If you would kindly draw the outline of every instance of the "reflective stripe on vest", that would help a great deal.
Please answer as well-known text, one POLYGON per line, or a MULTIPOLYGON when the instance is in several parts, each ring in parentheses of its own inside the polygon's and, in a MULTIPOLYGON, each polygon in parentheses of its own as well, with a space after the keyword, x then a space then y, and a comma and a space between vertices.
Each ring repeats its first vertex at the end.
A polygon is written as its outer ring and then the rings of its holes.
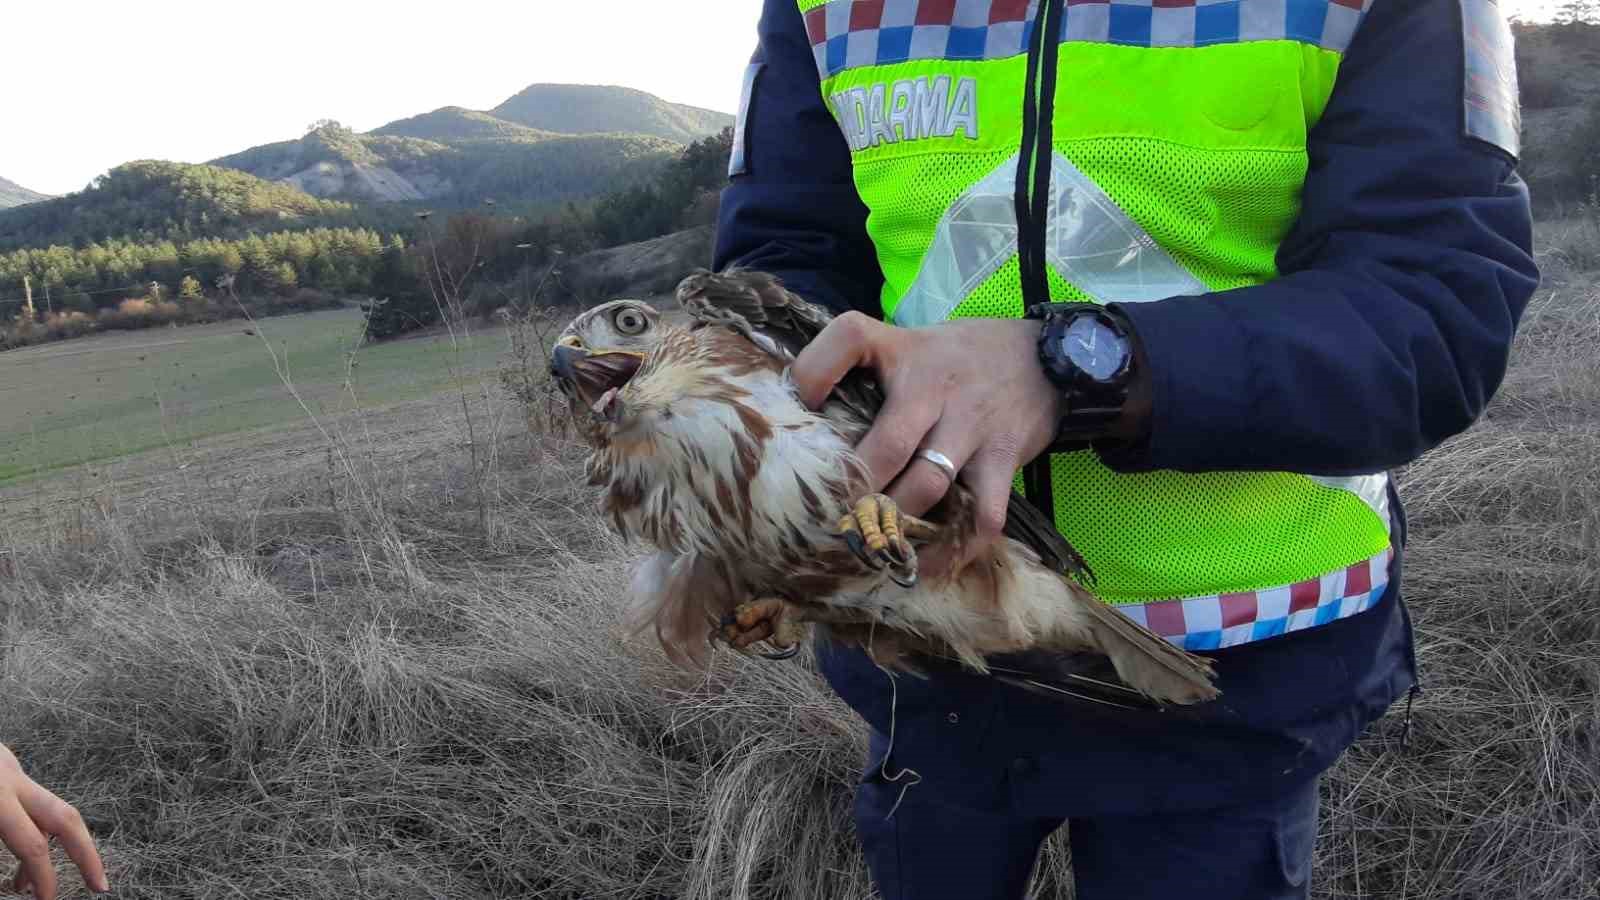
MULTIPOLYGON (((1362 0, 1244 0, 1187 6, 1089 2, 1066 3, 1059 63, 1044 254, 1052 299, 1135 302, 1209 293, 1205 302, 1227 302, 1226 291, 1275 278, 1275 250, 1295 220, 1307 163, 1305 137, 1331 94, 1339 59, 1365 9, 1362 0)), ((851 148, 856 185, 869 211, 867 226, 884 272, 883 311, 898 325, 916 327, 966 316, 1021 316, 1015 197, 1026 47, 1038 4, 1011 0, 798 0, 816 51, 822 92, 851 148)), ((1088 450, 1050 459, 1057 527, 1082 551, 1098 575, 1097 594, 1174 643, 1198 650, 1229 646, 1322 623, 1366 609, 1383 592, 1390 560, 1387 474, 1319 479, 1290 473, 1113 473, 1088 450)))
POLYGON ((1385 593, 1393 551, 1387 549, 1372 558, 1318 577, 1276 588, 1194 598, 1114 605, 1120 612, 1177 646, 1193 651, 1216 650, 1317 626, 1370 609, 1385 593))
MULTIPOLYGON (((1046 261, 1064 278, 1099 303, 1153 301, 1173 296, 1206 294, 1206 286, 1179 265, 1144 229, 1130 219, 1099 187, 1061 154, 1055 153, 1051 173, 1050 217, 1046 227, 1046 261)), ((973 291, 1018 252, 1018 238, 1014 197, 1018 157, 1013 156, 954 202, 940 222, 916 280, 898 302, 892 316, 897 325, 914 327, 944 322, 973 291)))

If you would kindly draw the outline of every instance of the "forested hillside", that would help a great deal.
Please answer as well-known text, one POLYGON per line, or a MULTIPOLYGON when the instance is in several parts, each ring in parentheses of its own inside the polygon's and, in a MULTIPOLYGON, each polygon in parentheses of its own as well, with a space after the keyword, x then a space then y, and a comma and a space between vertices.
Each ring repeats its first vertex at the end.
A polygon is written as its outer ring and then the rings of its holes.
POLYGON ((472 206, 488 198, 529 208, 592 198, 648 179, 682 147, 664 138, 639 134, 563 134, 540 130, 457 107, 446 107, 362 134, 329 122, 299 139, 256 147, 213 162, 296 187, 314 196, 368 202, 425 201, 438 205, 472 206))
POLYGON ((314 196, 365 202, 427 201, 438 205, 471 206, 487 198, 523 206, 547 206, 566 201, 590 199, 616 187, 645 180, 679 148, 662 139, 635 135, 557 135, 498 121, 472 111, 439 110, 362 135, 335 123, 325 124, 300 139, 261 146, 213 161, 217 164, 293 186, 314 196))
POLYGON ((359 133, 332 121, 321 122, 302 138, 259 146, 212 161, 265 179, 284 182, 317 197, 369 202, 426 202, 436 205, 470 207, 492 197, 497 203, 532 208, 590 199, 646 182, 685 145, 716 134, 734 122, 727 114, 669 103, 642 91, 614 87, 534 84, 488 112, 449 106, 359 133))
POLYGON ((0 177, 0 210, 45 199, 47 196, 27 189, 3 177, 0 177))
POLYGON ((554 132, 537 130, 523 125, 497 118, 487 113, 454 106, 447 106, 430 112, 392 122, 370 132, 369 136, 383 136, 413 138, 441 143, 466 141, 505 140, 532 143, 547 140, 555 136, 554 132))
POLYGON ((734 124, 733 117, 725 113, 668 102, 644 91, 614 86, 563 84, 534 84, 488 112, 495 118, 546 131, 574 134, 601 133, 625 133, 650 135, 685 144, 713 135, 734 124))
POLYGON ((357 212, 350 204, 316 198, 290 186, 269 182, 235 170, 211 166, 142 160, 117 167, 82 192, 0 212, 0 251, 24 247, 77 246, 110 240, 143 242, 211 237, 231 237, 259 231, 353 223, 357 212))

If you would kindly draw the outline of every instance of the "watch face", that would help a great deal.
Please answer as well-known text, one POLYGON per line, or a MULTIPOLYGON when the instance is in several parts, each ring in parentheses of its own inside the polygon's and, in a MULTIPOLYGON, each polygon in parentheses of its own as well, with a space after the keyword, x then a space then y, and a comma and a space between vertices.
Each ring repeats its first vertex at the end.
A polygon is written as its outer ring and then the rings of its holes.
POLYGON ((1084 315, 1071 322, 1061 338, 1063 355, 1080 369, 1097 381, 1108 381, 1124 366, 1131 351, 1129 341, 1093 316, 1084 315))

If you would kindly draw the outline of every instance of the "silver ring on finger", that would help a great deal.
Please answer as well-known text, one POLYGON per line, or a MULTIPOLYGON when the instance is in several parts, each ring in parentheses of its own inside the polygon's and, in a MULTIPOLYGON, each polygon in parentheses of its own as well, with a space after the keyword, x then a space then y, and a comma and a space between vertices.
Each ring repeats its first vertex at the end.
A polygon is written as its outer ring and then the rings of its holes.
POLYGON ((959 471, 956 465, 945 455, 935 450, 924 448, 918 450, 915 454, 916 458, 923 460, 932 464, 940 470, 952 484, 956 481, 959 471))

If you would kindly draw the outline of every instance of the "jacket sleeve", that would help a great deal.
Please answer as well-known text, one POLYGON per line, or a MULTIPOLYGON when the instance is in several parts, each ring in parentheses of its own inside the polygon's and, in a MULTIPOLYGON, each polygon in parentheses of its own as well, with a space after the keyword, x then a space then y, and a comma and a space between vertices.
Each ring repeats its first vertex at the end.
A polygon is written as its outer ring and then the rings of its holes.
POLYGON ((1150 440, 1137 448, 1101 451, 1106 462, 1117 470, 1279 470, 1331 476, 1375 472, 1407 463, 1472 424, 1503 378, 1517 322, 1537 283, 1528 195, 1509 152, 1466 135, 1463 4, 1484 0, 1377 0, 1348 50, 1324 115, 1308 135, 1310 166, 1299 219, 1277 255, 1281 278, 1254 288, 1121 306, 1142 339, 1154 384, 1150 440))
POLYGON ((854 186, 848 145, 821 95, 819 76, 810 40, 794 0, 767 0, 758 28, 759 45, 747 74, 729 185, 722 194, 714 258, 718 271, 730 266, 755 267, 779 276, 791 290, 838 313, 854 308, 879 317, 882 277, 865 226, 867 211, 854 186))

